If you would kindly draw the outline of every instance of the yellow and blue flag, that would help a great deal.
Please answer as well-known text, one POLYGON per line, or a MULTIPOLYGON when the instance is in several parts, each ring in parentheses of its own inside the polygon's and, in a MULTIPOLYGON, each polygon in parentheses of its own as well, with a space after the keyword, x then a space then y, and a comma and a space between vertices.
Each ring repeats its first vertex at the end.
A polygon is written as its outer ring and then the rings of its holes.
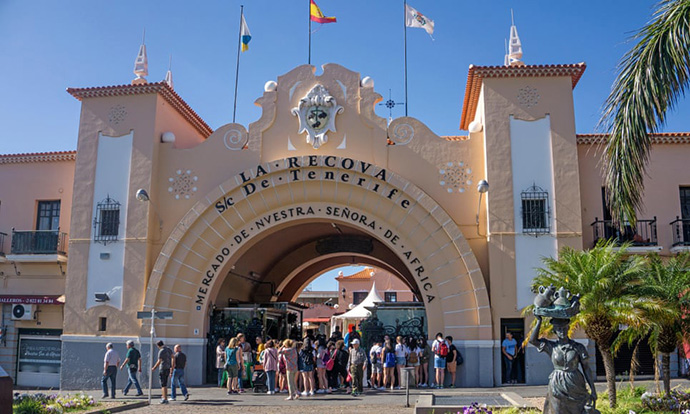
POLYGON ((242 15, 241 18, 241 28, 240 35, 242 46, 242 52, 244 52, 248 50, 248 45, 251 39, 251 34, 245 20, 244 15, 242 15))

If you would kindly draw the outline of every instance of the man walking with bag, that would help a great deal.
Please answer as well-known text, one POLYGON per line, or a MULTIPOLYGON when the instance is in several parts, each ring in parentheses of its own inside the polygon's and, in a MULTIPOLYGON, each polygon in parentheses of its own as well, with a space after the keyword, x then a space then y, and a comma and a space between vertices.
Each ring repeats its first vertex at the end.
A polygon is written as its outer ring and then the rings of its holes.
POLYGON ((120 371, 126 366, 128 370, 128 381, 122 393, 126 396, 131 386, 134 385, 137 390, 136 396, 141 396, 143 393, 137 378, 137 373, 141 371, 141 354, 134 346, 134 342, 131 340, 127 340, 126 345, 128 349, 125 360, 120 367, 120 371))

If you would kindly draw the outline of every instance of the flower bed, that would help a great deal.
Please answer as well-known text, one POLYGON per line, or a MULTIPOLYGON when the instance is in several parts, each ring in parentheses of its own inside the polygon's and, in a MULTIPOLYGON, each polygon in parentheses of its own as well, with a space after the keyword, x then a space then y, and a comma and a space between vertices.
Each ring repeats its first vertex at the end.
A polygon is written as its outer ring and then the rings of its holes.
POLYGON ((93 397, 82 394, 71 395, 48 394, 39 393, 35 394, 23 394, 15 393, 13 403, 13 414, 60 414, 68 412, 79 411, 98 406, 98 404, 93 397))
POLYGON ((645 392, 641 397, 641 401, 644 408, 654 412, 670 411, 673 412, 686 412, 690 413, 690 392, 672 389, 669 394, 656 394, 645 392))

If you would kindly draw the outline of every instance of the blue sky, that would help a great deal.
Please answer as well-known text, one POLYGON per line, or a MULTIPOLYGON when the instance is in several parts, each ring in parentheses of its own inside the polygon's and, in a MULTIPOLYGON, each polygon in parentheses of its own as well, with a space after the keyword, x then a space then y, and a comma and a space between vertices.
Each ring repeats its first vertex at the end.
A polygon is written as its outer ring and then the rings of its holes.
MULTIPOLYGON (((245 16, 253 37, 249 51, 242 54, 237 121, 247 125, 261 115, 252 102, 261 95, 264 83, 307 61, 308 0, 182 1, 105 1, 1 0, 0 5, 0 105, 0 153, 34 152, 75 149, 81 105, 65 92, 65 88, 125 84, 133 80, 132 68, 144 27, 149 60, 150 81, 163 80, 171 53, 176 91, 214 128, 231 121, 240 2, 245 5, 245 16)), ((468 65, 499 65, 503 63, 504 39, 508 36, 512 6, 528 64, 542 64, 587 62, 588 68, 575 91, 576 128, 579 133, 593 132, 603 102, 614 78, 617 61, 630 46, 626 39, 650 18, 655 1, 518 1, 410 0, 410 4, 435 21, 434 41, 421 29, 408 29, 409 83, 409 114, 424 122, 439 135, 462 134, 458 129, 468 65)), ((333 61, 374 78, 376 90, 386 98, 391 88, 394 101, 403 102, 403 0, 318 0, 318 4, 327 16, 337 16, 338 23, 325 25, 313 36, 312 63, 318 66, 333 61)), ((665 131, 690 131, 690 118, 682 116, 690 107, 685 101, 671 117, 665 131)), ((401 105, 394 110, 393 117, 404 115, 401 105)), ((389 116, 385 108, 377 107, 380 116, 389 116)))

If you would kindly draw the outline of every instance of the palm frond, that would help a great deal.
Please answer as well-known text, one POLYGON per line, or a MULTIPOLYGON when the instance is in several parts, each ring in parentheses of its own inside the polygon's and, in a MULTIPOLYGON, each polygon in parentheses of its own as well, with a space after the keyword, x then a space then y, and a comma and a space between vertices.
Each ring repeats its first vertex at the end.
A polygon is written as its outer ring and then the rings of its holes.
POLYGON ((660 4, 651 21, 633 37, 637 42, 629 52, 625 54, 619 66, 619 73, 605 104, 599 127, 610 134, 604 154, 604 164, 607 198, 613 218, 622 225, 626 220, 634 224, 636 220, 636 211, 642 207, 644 180, 651 144, 648 132, 654 132, 665 123, 667 111, 673 108, 688 86, 690 77, 690 0, 664 0, 660 4))

